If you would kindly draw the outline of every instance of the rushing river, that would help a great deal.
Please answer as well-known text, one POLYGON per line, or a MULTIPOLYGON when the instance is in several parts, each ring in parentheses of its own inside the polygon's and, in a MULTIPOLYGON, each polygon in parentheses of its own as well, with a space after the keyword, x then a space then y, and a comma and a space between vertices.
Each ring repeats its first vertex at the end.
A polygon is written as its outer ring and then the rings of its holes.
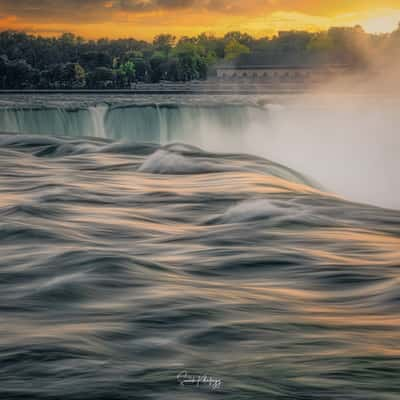
POLYGON ((189 400, 221 398, 231 400, 396 400, 400 394, 400 211, 349 201, 333 193, 326 182, 277 163, 260 157, 228 152, 233 145, 246 149, 249 142, 243 134, 251 121, 260 128, 270 116, 286 113, 278 105, 226 103, 222 105, 177 104, 93 104, 44 107, 14 101, 1 109, 0 130, 25 133, 0 134, 0 399, 45 399, 132 399, 189 400), (210 152, 188 144, 167 144, 172 141, 215 147, 225 153, 210 152))
POLYGON ((179 96, 157 95, 140 96, 58 95, 38 95, 34 96, 0 95, 0 132, 7 132, 75 137, 93 137, 132 142, 148 142, 165 145, 172 142, 180 142, 196 146, 209 151, 246 153, 268 158, 288 166, 307 175, 320 182, 331 191, 352 200, 400 210, 400 187, 398 173, 400 169, 400 136, 397 131, 400 124, 400 98, 376 96, 330 96, 314 95, 301 97, 284 95, 278 96, 179 96))

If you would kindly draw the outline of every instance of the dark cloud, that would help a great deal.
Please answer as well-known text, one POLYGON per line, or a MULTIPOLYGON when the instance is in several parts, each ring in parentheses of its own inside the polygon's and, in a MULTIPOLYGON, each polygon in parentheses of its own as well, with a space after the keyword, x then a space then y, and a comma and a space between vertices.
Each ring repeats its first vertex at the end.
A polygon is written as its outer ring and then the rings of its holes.
POLYGON ((142 13, 159 10, 182 10, 203 8, 208 9, 212 7, 218 8, 218 4, 223 0, 113 0, 40 0, 0 0, 0 9, 2 14, 7 16, 11 15, 15 16, 21 21, 26 21, 38 23, 48 23, 59 22, 75 24, 78 23, 88 23, 105 22, 110 20, 116 12, 120 11, 132 13, 142 13))
POLYGON ((133 13, 140 13, 161 10, 185 10, 189 9, 221 12, 222 11, 232 11, 238 4, 242 4, 242 1, 236 0, 135 0, 43 0, 0 0, 0 10, 7 15, 14 15, 22 19, 39 21, 40 22, 48 20, 60 19, 66 23, 70 18, 71 23, 81 22, 87 20, 97 21, 109 19, 114 11, 123 11, 133 13))
POLYGON ((43 22, 54 22, 60 20, 73 23, 93 20, 96 21, 106 19, 110 11, 105 6, 105 0, 43 0, 39 1, 35 0, 0 0, 0 8, 2 12, 7 15, 12 15, 24 20, 43 22))
POLYGON ((140 15, 154 11, 168 10, 177 13, 190 11, 206 13, 215 13, 223 16, 244 15, 262 16, 274 11, 293 11, 316 16, 331 16, 342 12, 361 11, 368 8, 381 6, 398 8, 399 0, 339 0, 331 1, 313 0, 0 0, 0 12, 2 16, 16 16, 19 22, 50 23, 57 23, 61 22, 71 24, 107 22, 112 21, 116 22, 121 16, 121 12, 140 15))
POLYGON ((119 8, 126 11, 136 12, 157 10, 162 9, 180 9, 191 8, 195 6, 200 1, 192 0, 152 0, 148 1, 138 0, 122 0, 114 2, 114 8, 119 8))
POLYGON ((138 12, 160 10, 172 10, 187 9, 202 10, 212 12, 231 12, 236 13, 250 10, 253 8, 259 8, 259 6, 266 8, 270 8, 271 4, 277 4, 268 0, 252 0, 248 1, 238 0, 122 0, 118 1, 114 1, 114 7, 118 7, 123 10, 134 12, 138 12))

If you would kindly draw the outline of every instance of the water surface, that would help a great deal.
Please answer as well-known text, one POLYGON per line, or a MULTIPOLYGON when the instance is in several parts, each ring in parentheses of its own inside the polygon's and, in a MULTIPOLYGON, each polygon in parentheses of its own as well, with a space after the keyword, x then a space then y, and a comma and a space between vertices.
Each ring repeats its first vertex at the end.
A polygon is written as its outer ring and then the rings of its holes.
POLYGON ((0 398, 8 399, 202 399, 222 398, 231 400, 396 399, 400 396, 400 273, 400 212, 351 202, 334 195, 295 170, 251 155, 211 153, 183 144, 120 143, 104 139, 70 138, 10 134, 0 136, 0 398), (215 392, 206 386, 180 386, 176 376, 183 371, 198 375, 206 374, 223 380, 223 388, 215 392))

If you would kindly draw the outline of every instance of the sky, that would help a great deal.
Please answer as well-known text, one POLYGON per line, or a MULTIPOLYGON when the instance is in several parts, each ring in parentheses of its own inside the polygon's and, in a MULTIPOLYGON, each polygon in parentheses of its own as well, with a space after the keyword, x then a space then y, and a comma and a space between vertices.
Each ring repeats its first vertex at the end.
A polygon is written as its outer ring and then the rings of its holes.
POLYGON ((60 34, 64 32, 72 32, 88 38, 111 37, 132 37, 148 40, 161 33, 170 33, 178 37, 206 32, 220 36, 229 31, 243 31, 258 37, 270 36, 279 31, 293 29, 314 31, 324 29, 330 26, 352 26, 361 24, 367 32, 390 32, 396 28, 400 19, 400 0, 41 0, 0 0, 0 30, 12 29, 25 31, 46 36, 60 34))

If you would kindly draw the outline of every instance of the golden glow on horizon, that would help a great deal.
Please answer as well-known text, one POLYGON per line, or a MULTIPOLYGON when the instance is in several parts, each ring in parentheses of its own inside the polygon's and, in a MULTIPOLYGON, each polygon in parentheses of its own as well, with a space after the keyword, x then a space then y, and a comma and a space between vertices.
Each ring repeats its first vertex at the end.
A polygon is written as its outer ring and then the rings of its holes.
MULTIPOLYGON (((343 0, 336 1, 334 6, 330 0, 323 4, 314 0, 249 0, 246 6, 240 5, 230 11, 229 6, 224 12, 205 9, 205 7, 193 7, 182 9, 154 9, 143 11, 124 11, 115 7, 116 1, 103 1, 100 14, 93 13, 92 9, 86 8, 87 18, 84 9, 80 17, 74 18, 77 10, 71 10, 71 15, 62 15, 58 12, 53 18, 32 16, 25 10, 19 14, 0 10, 0 30, 10 29, 21 30, 46 36, 60 34, 64 32, 73 32, 87 38, 112 37, 132 37, 149 40, 159 33, 172 33, 178 37, 206 32, 220 36, 231 30, 247 32, 255 36, 270 36, 281 30, 302 30, 315 31, 325 29, 331 26, 353 26, 359 24, 368 32, 391 32, 396 28, 400 19, 400 5, 397 0, 379 0, 379 9, 375 0, 352 1, 352 5, 343 0), (397 8, 392 7, 397 3, 397 8)), ((232 0, 231 4, 239 4, 236 0, 232 0)), ((67 14, 69 7, 65 5, 67 14)), ((0 6, 4 3, 0 0, 0 6)))
POLYGON ((383 13, 379 15, 372 16, 368 19, 362 23, 365 30, 372 33, 381 32, 390 32, 394 30, 398 27, 400 19, 400 10, 392 10, 388 13, 383 13))

